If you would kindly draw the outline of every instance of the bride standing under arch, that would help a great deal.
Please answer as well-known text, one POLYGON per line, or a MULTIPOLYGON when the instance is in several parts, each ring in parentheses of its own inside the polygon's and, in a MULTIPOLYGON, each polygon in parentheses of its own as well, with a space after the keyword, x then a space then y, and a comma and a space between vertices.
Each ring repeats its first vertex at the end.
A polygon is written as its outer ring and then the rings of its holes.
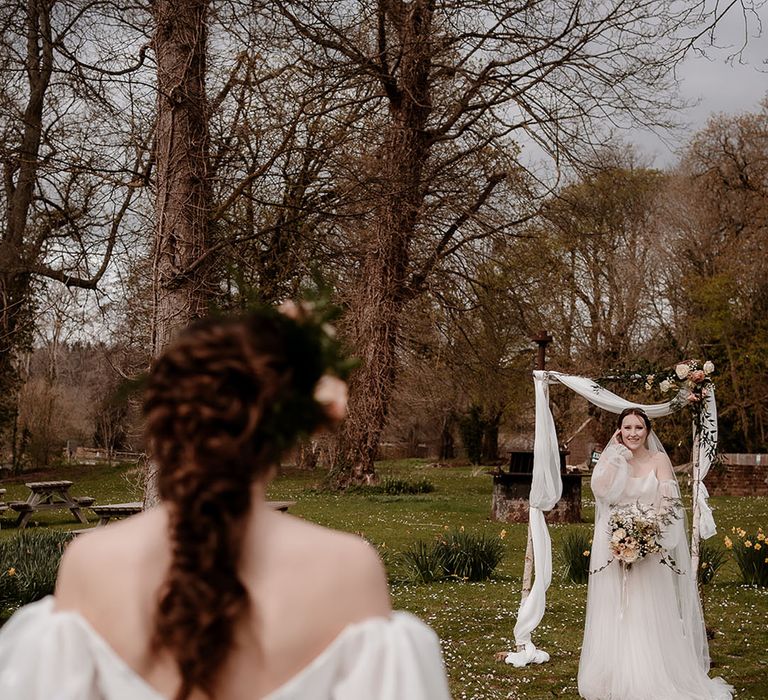
POLYGON ((731 700, 732 688, 721 678, 709 679, 709 652, 695 575, 692 571, 679 489, 671 464, 644 411, 638 408, 627 408, 620 414, 617 429, 596 465, 591 482, 596 504, 595 525, 591 556, 585 628, 578 675, 579 694, 587 700, 731 700), (611 552, 611 527, 609 521, 612 509, 634 503, 651 508, 666 521, 662 536, 663 552, 652 553, 628 565, 615 559, 611 552))

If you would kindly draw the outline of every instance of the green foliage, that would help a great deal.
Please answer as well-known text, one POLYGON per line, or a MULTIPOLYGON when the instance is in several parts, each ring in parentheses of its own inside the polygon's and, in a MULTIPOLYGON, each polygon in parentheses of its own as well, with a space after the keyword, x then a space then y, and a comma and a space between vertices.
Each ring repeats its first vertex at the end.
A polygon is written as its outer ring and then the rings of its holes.
POLYGON ((379 484, 371 485, 352 485, 347 490, 348 493, 358 493, 370 495, 376 494, 393 495, 410 495, 432 493, 435 489, 434 485, 426 478, 422 478, 415 480, 390 476, 385 476, 379 484))
POLYGON ((768 586, 768 542, 762 528, 758 528, 757 532, 751 534, 740 528, 734 528, 733 532, 738 537, 732 542, 730 538, 725 538, 726 548, 732 549, 733 555, 744 583, 762 586, 768 586))
POLYGON ((7 617, 17 608, 28 603, 33 602, 53 593, 59 564, 65 545, 71 540, 72 534, 59 531, 39 530, 25 530, 0 543, 0 617, 7 617))
POLYGON ((503 558, 505 551, 504 545, 500 537, 483 533, 475 534, 459 529, 444 533, 431 543, 420 540, 416 542, 403 552, 402 559, 411 581, 422 583, 428 583, 443 579, 454 579, 464 581, 482 581, 488 579, 503 558))
POLYGON ((447 532, 437 540, 435 547, 443 568, 445 576, 462 580, 477 581, 485 580, 490 577, 496 567, 504 557, 505 549, 502 539, 495 535, 489 535, 484 532, 476 535, 462 529, 447 532))
POLYGON ((411 480, 387 476, 382 480, 381 487, 381 492, 390 495, 415 494, 432 493, 435 489, 434 485, 428 479, 423 478, 416 480, 411 480))
POLYGON ((444 575, 443 564, 435 544, 422 540, 418 540, 401 553, 400 558, 405 569, 407 579, 415 583, 430 583, 442 579, 444 575))
POLYGON ((578 584, 587 583, 589 576, 589 566, 591 542, 583 530, 574 530, 567 533, 562 544, 561 555, 564 565, 564 579, 578 584))
POLYGON ((698 580, 700 584, 709 584, 714 578, 718 570, 726 563, 727 559, 726 551, 721 547, 709 544, 708 540, 701 540, 699 546, 699 567, 697 573, 698 580))

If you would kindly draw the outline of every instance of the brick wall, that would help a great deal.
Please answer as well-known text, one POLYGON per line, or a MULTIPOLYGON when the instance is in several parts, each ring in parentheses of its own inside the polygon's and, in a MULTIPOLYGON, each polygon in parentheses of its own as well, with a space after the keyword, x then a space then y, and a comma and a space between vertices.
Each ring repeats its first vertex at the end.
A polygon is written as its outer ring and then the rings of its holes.
POLYGON ((768 454, 724 454, 723 463, 712 468, 706 478, 705 483, 711 496, 759 496, 768 497, 768 454))

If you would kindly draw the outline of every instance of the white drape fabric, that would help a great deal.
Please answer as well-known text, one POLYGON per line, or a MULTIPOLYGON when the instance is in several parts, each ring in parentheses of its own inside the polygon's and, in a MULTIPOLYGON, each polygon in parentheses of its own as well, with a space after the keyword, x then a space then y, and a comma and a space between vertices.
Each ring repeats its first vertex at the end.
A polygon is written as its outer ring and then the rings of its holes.
MULTIPOLYGON (((533 374, 535 389, 535 427, 533 473, 529 504, 529 524, 533 546, 535 579, 529 595, 521 602, 514 631, 516 645, 524 650, 509 653, 506 658, 507 663, 517 666, 548 661, 548 653, 536 648, 530 637, 543 618, 546 605, 546 592, 551 582, 552 568, 551 542, 543 512, 551 510, 562 496, 562 484, 558 438, 549 403, 549 384, 559 382, 602 409, 617 414, 629 407, 640 407, 651 419, 668 415, 684 404, 684 401, 672 401, 656 404, 638 404, 623 398, 599 385, 593 379, 554 372, 536 370, 533 374)), ((703 415, 709 438, 709 446, 702 440, 699 444, 699 459, 702 481, 710 468, 717 441, 717 415, 714 393, 710 392, 703 415)), ((694 490, 698 495, 700 514, 700 537, 707 538, 717 533, 712 512, 707 502, 708 492, 701 482, 694 490)))

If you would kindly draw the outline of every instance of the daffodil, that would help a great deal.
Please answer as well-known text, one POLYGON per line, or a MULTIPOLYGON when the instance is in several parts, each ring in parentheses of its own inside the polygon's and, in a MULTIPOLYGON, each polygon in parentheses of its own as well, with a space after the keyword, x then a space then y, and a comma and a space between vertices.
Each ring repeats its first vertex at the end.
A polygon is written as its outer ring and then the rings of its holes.
POLYGON ((727 549, 731 549, 733 544, 731 539, 727 536, 725 536, 724 539, 724 544, 726 548, 727 549))
POLYGON ((747 548, 751 548, 752 546, 752 542, 749 540, 745 540, 744 545, 747 548))
POLYGON ((761 545, 759 542, 754 544, 754 548, 757 552, 758 551, 761 549, 761 545))
POLYGON ((500 539, 504 539, 507 535, 507 531, 504 529, 502 529, 502 530, 499 534, 500 539))
POLYGON ((585 557, 590 555, 590 550, 586 550, 583 552, 583 556, 585 556, 585 557))
POLYGON ((16 575, 16 569, 13 567, 12 567, 8 569, 7 574, 10 577, 12 577, 16 575))

